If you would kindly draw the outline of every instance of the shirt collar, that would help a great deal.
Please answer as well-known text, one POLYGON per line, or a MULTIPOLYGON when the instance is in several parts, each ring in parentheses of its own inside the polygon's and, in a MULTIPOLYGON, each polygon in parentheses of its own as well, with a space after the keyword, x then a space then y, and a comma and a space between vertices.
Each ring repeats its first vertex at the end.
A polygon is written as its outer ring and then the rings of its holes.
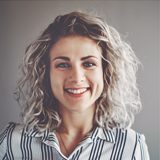
MULTIPOLYGON (((97 139, 101 139, 108 142, 113 143, 115 143, 115 131, 114 133, 113 129, 107 129, 99 127, 96 127, 94 130, 87 135, 86 139, 89 138, 93 141, 96 141, 97 139)), ((43 132, 42 133, 40 132, 36 129, 33 129, 24 133, 28 136, 34 137, 41 138, 41 139, 43 142, 48 141, 52 141, 57 142, 57 138, 54 133, 55 132, 50 132, 47 130, 46 130, 43 132)))
POLYGON ((89 137, 94 141, 98 139, 102 139, 103 140, 111 143, 115 143, 115 134, 113 130, 111 129, 105 129, 100 127, 96 127, 91 133, 89 137))
POLYGON ((51 131, 50 133, 48 129, 44 130, 46 131, 41 132, 37 129, 36 128, 28 130, 27 127, 26 127, 24 131, 26 133, 24 134, 30 137, 35 137, 43 139, 49 139, 47 138, 52 137, 53 133, 51 131))

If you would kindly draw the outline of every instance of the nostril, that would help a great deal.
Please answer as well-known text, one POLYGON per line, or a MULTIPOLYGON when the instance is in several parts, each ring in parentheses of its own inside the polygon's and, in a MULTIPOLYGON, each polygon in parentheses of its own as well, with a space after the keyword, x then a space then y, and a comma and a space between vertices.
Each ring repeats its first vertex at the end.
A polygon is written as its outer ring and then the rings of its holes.
POLYGON ((69 80, 72 81, 80 82, 85 80, 85 77, 83 76, 71 76, 70 75, 69 80))
POLYGON ((70 75, 68 78, 69 81, 75 82, 80 83, 78 82, 83 82, 85 80, 85 76, 83 75, 77 75, 73 74, 75 75, 70 75))

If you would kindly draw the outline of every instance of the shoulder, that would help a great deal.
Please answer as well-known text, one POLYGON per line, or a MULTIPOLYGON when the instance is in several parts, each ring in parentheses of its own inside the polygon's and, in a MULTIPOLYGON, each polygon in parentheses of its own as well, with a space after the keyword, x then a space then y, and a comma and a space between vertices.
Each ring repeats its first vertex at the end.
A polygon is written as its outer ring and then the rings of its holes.
POLYGON ((20 141, 21 135, 23 129, 23 125, 17 124, 13 122, 8 123, 1 131, 0 134, 0 159, 4 159, 2 158, 5 157, 7 151, 7 149, 8 151, 11 146, 11 142, 13 145, 13 141, 16 142, 20 141))
POLYGON ((24 125, 12 122, 9 122, 2 130, 0 133, 0 136, 5 138, 7 136, 11 136, 12 134, 16 134, 18 136, 19 134, 20 136, 25 127, 24 126, 24 125))
POLYGON ((1 130, 0 135, 0 145, 4 147, 4 145, 14 140, 15 141, 18 139, 20 139, 23 131, 25 127, 24 126, 24 125, 12 122, 10 122, 1 130))
POLYGON ((123 141, 121 140, 125 141, 126 145, 130 146, 134 147, 133 146, 135 147, 139 144, 137 143, 146 143, 145 140, 145 136, 142 134, 130 128, 125 129, 121 128, 115 128, 111 130, 113 131, 115 138, 115 143, 119 143, 119 141, 123 141))
POLYGON ((3 144, 3 148, 4 146, 8 147, 12 145, 12 146, 16 145, 14 146, 22 145, 22 143, 26 142, 24 141, 29 141, 35 139, 35 141, 43 139, 48 135, 48 130, 47 130, 44 132, 40 132, 36 129, 35 128, 29 129, 28 130, 28 126, 24 124, 14 123, 15 122, 11 122, 9 123, 8 123, 0 133, 0 148, 3 144))
POLYGON ((0 147, 4 146, 3 147, 4 149, 5 145, 9 145, 7 144, 17 140, 21 138, 22 133, 25 127, 24 126, 24 125, 12 122, 10 122, 1 130, 0 135, 0 147))
POLYGON ((130 153, 132 158, 140 159, 149 160, 148 148, 146 143, 145 136, 142 134, 130 128, 125 129, 119 128, 115 128, 111 131, 113 131, 115 138, 115 146, 119 146, 123 147, 124 151, 124 155, 125 153, 126 155, 130 153))
POLYGON ((121 128, 115 128, 111 130, 113 133, 115 137, 115 141, 119 139, 120 138, 124 138, 127 142, 128 140, 131 144, 134 143, 136 142, 134 141, 138 141, 140 140, 145 141, 145 136, 142 134, 130 128, 125 128, 127 129, 121 128))

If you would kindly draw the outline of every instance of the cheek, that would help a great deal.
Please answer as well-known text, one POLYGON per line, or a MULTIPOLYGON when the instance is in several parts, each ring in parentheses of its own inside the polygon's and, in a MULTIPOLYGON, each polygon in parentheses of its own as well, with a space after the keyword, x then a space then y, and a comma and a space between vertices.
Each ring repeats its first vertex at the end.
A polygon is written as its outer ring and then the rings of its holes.
POLYGON ((97 88, 100 93, 102 91, 104 86, 103 77, 103 73, 102 69, 99 69, 97 70, 90 75, 90 78, 94 86, 95 85, 99 88, 97 88))
POLYGON ((94 73, 97 80, 103 80, 103 71, 100 67, 99 69, 97 69, 95 73, 94 73))
POLYGON ((51 71, 53 72, 50 72, 50 80, 52 91, 55 95, 56 94, 62 90, 63 89, 64 81, 64 76, 58 72, 59 73, 55 72, 51 71))
POLYGON ((99 88, 101 91, 102 92, 104 86, 103 75, 103 71, 100 69, 96 76, 97 83, 99 87, 99 88))
POLYGON ((50 72, 50 80, 52 91, 53 91, 59 86, 59 82, 60 82, 59 78, 56 74, 52 72, 51 74, 50 72))

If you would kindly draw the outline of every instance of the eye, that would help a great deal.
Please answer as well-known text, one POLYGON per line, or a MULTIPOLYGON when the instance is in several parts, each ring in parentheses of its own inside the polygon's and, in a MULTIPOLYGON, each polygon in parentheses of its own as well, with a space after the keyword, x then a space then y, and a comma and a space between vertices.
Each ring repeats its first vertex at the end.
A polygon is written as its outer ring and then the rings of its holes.
POLYGON ((56 68, 62 68, 60 69, 70 68, 71 67, 70 64, 66 63, 60 63, 56 65, 56 68))
POLYGON ((96 66, 97 65, 93 62, 92 62, 86 61, 88 62, 84 62, 83 65, 84 67, 88 68, 92 68, 96 66))

